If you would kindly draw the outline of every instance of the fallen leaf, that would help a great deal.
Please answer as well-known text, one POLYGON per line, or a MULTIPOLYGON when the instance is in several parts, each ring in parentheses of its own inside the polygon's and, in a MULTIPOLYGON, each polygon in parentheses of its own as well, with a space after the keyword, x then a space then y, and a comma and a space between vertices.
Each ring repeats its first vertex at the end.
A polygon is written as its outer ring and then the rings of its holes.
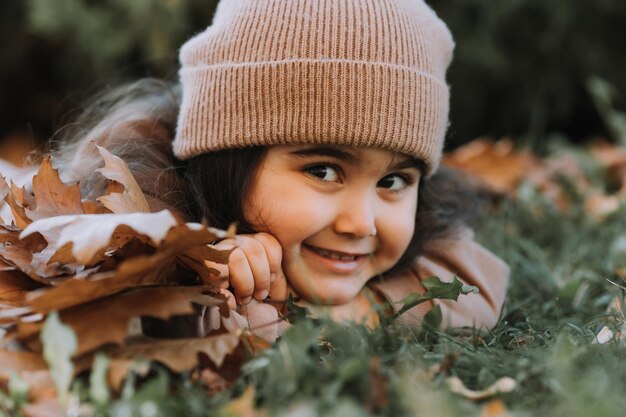
POLYGON ((599 192, 594 192, 585 198, 584 204, 586 212, 594 218, 598 220, 601 220, 605 218, 610 214, 618 210, 625 198, 621 198, 615 195, 606 195, 599 192))
POLYGON ((46 157, 41 165, 37 174, 33 177, 32 188, 36 203, 36 209, 31 210, 27 210, 28 217, 33 220, 55 216, 64 215, 79 214, 83 214, 80 189, 78 183, 68 186, 61 181, 57 170, 53 168, 50 157, 46 157))
MULTIPOLYGON (((73 329, 78 338, 78 347, 72 356, 79 356, 87 352, 109 343, 122 344, 129 334, 129 325, 132 318, 143 316, 157 317, 164 320, 176 315, 194 314, 190 299, 196 293, 201 293, 203 288, 195 287, 174 287, 172 288, 144 288, 136 289, 126 293, 93 301, 61 312, 61 320, 73 329)), ((24 330, 18 332, 19 337, 28 337, 40 330, 40 324, 34 325, 21 325, 24 330)))
POLYGON ((500 378, 488 387, 482 390, 471 390, 466 387, 460 378, 454 376, 446 378, 446 382, 451 392, 458 394, 468 399, 476 401, 485 399, 501 393, 508 393, 513 391, 517 387, 517 383, 513 378, 507 377, 500 378))
POLYGON ((495 399, 490 401, 486 404, 482 408, 480 416, 483 417, 503 417, 510 416, 503 402, 499 399, 495 399))
MULTIPOLYGON (((106 250, 110 245, 116 231, 118 231, 118 235, 127 234, 127 228, 116 230, 121 226, 126 226, 138 233, 147 236, 154 246, 158 246, 164 239, 169 229, 178 223, 175 217, 167 209, 157 213, 104 214, 96 215, 76 215, 58 216, 39 220, 30 224, 20 235, 22 239, 36 232, 42 234, 53 250, 59 251, 68 243, 72 244, 72 256, 80 263, 88 265, 98 252, 106 250)), ((131 236, 125 236, 130 241, 131 236)))
POLYGON ((204 353, 219 368, 223 363, 226 356, 234 352, 239 343, 239 338, 236 334, 225 333, 213 336, 201 338, 173 339, 147 339, 142 342, 130 344, 112 351, 112 357, 119 359, 125 359, 142 357, 161 362, 175 372, 183 372, 194 368, 198 362, 198 353, 204 353))
POLYGON ((0 176, 0 188, 5 195, 3 199, 10 208, 15 224, 18 228, 23 229, 33 221, 27 216, 25 208, 15 199, 14 192, 15 186, 9 188, 4 178, 0 176))
POLYGON ((25 417, 67 417, 67 414, 63 408, 59 404, 57 400, 52 398, 45 398, 34 403, 26 405, 23 410, 25 417))
POLYGON ((134 369, 136 362, 131 359, 112 359, 109 364, 107 375, 107 380, 108 384, 114 392, 118 393, 121 391, 123 382, 127 376, 130 371, 134 369))
POLYGON ((466 144, 445 155, 442 161, 444 165, 461 170, 480 179, 493 190, 500 193, 511 194, 530 169, 539 163, 538 159, 529 152, 515 150, 513 140, 506 138, 497 142, 487 139, 477 139, 466 144))
POLYGON ((27 293, 41 287, 41 284, 34 281, 20 271, 0 271, 0 302, 16 306, 23 306, 27 293))
POLYGON ((47 370, 47 366, 42 356, 34 353, 23 351, 11 351, 3 349, 0 349, 0 376, 9 377, 12 372, 20 373, 26 371, 30 371, 47 370))
POLYGON ((20 239, 18 230, 5 225, 0 225, 0 258, 6 263, 12 265, 35 280, 46 283, 32 265, 33 255, 46 247, 46 243, 40 234, 34 234, 24 239, 20 239))
POLYGON ((151 210, 141 189, 125 163, 122 159, 112 154, 101 146, 96 146, 105 163, 105 167, 95 170, 108 179, 123 185, 124 189, 123 192, 112 192, 105 196, 98 197, 97 200, 114 213, 118 214, 127 213, 143 212, 147 213, 151 210))
MULTIPOLYGON (((264 417, 268 414, 265 411, 256 409, 255 404, 255 389, 249 386, 245 390, 242 395, 235 399, 230 401, 223 409, 225 415, 229 415, 241 417, 264 417)), ((291 416, 301 415, 295 413, 288 414, 291 416)), ((303 416, 307 416, 310 414, 302 414, 303 416)))

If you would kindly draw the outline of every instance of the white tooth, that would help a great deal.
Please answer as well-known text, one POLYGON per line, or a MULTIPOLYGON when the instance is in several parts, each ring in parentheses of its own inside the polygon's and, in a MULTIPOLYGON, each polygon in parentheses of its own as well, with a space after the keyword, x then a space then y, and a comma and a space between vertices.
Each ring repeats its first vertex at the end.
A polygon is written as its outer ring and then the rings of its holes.
POLYGON ((342 257, 339 254, 335 253, 331 253, 330 255, 331 259, 339 260, 342 257))

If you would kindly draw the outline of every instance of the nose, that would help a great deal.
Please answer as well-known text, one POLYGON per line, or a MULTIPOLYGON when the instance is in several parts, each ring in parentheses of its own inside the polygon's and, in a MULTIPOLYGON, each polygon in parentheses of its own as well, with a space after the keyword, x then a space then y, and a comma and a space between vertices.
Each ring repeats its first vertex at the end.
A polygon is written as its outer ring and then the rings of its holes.
POLYGON ((342 200, 341 206, 337 212, 337 216, 334 223, 334 228, 336 233, 344 235, 348 235, 355 238, 363 238, 377 235, 376 220, 376 201, 372 196, 366 195, 362 196, 351 196, 342 200))

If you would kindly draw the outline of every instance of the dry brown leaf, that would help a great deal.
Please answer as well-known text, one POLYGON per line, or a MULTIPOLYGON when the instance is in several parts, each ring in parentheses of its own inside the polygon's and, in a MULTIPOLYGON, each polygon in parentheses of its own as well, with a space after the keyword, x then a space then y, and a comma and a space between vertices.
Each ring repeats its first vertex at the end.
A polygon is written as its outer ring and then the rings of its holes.
POLYGON ((129 373, 135 366, 135 361, 128 359, 114 359, 109 362, 107 374, 107 380, 108 384, 114 392, 120 392, 122 388, 123 381, 125 380, 129 373))
MULTIPOLYGON (((103 251, 109 248, 114 234, 119 226, 127 226, 139 234, 147 236, 154 246, 159 246, 166 236, 168 230, 179 222, 167 209, 157 213, 104 214, 96 215, 78 215, 58 216, 39 220, 30 224, 20 235, 22 239, 37 232, 44 236, 51 250, 61 251, 66 244, 72 243, 72 255, 77 262, 88 266, 98 252, 103 251)), ((129 230, 125 228, 118 231, 118 236, 129 230)))
POLYGON ((33 220, 54 216, 76 214, 83 214, 80 189, 78 183, 68 186, 61 181, 57 170, 52 167, 50 157, 46 157, 41 165, 37 174, 33 177, 32 188, 36 203, 36 209, 31 210, 27 210, 27 216, 33 220))
POLYGON ((37 354, 23 351, 19 352, 0 349, 0 376, 9 377, 12 372, 20 373, 22 372, 29 371, 48 370, 47 365, 41 356, 37 354))
POLYGON ((605 140, 595 140, 590 147, 590 152, 605 170, 609 180, 613 181, 619 189, 618 194, 622 196, 626 195, 626 148, 612 144, 605 140))
MULTIPOLYGON (((46 313, 54 309, 62 309, 110 295, 135 286, 174 284, 181 279, 176 270, 176 257, 184 253, 187 249, 212 242, 225 236, 225 232, 215 229, 207 228, 201 225, 189 223, 171 229, 156 253, 149 255, 136 256, 122 262, 115 271, 102 272, 93 275, 86 279, 76 280, 72 279, 60 283, 54 287, 38 290, 30 293, 28 299, 31 306, 38 311, 46 313)), ((215 259, 208 259, 219 262, 228 257, 223 254, 230 251, 221 252, 215 251, 215 259)))
MULTIPOLYGON (((69 309, 61 311, 60 316, 62 322, 72 328, 77 336, 79 345, 73 356, 77 357, 106 344, 123 344, 129 333, 129 324, 133 318, 143 316, 157 317, 164 320, 176 315, 194 314, 190 299, 194 294, 201 293, 204 288, 196 287, 163 287, 161 288, 144 288, 133 290, 127 293, 101 299, 69 309)), ((43 323, 35 324, 18 324, 18 331, 19 337, 29 337, 39 332, 43 323)))
POLYGON ((495 399, 490 401, 486 404, 482 408, 480 416, 483 417, 504 417, 509 416, 509 412, 508 412, 506 407, 503 402, 499 399, 495 399))
POLYGON ((226 356, 234 352, 239 344, 239 338, 236 334, 226 333, 213 336, 201 338, 175 339, 147 339, 142 342, 130 344, 115 350, 112 356, 118 359, 143 357, 163 363, 174 372, 183 372, 194 368, 198 363, 198 353, 204 353, 219 368, 223 363, 226 356))
POLYGON ((16 267, 6 262, 0 258, 0 271, 11 271, 16 270, 16 267))
POLYGON ((27 209, 35 207, 36 205, 35 197, 31 193, 27 192, 24 185, 20 186, 12 180, 11 185, 11 192, 17 203, 21 206, 27 209))
POLYGON ((97 146, 99 152, 105 162, 105 167, 95 170, 108 179, 123 185, 125 191, 121 192, 112 192, 107 195, 96 199, 115 214, 142 212, 150 212, 150 208, 142 191, 124 161, 120 158, 112 154, 103 147, 97 146))
POLYGON ((19 190, 13 183, 10 189, 4 178, 0 175, 0 189, 4 195, 3 199, 9 207, 13 218, 12 219, 15 223, 18 228, 23 229, 33 221, 27 216, 26 211, 23 205, 18 202, 15 197, 16 190, 19 190))
POLYGON ((51 397, 47 397, 37 401, 31 404, 26 405, 23 410, 25 417, 67 417, 68 414, 65 411, 59 404, 56 398, 51 397))
POLYGON ((84 214, 108 214, 113 213, 108 208, 104 207, 101 203, 94 201, 82 201, 82 205, 84 214))
POLYGON ((34 234, 24 239, 20 239, 19 234, 19 230, 5 225, 0 225, 0 257, 4 262, 14 266, 31 277, 33 279, 44 283, 39 274, 32 265, 33 256, 45 248, 47 244, 40 234, 34 234))
POLYGON ((601 220, 610 214, 618 210, 623 201, 623 197, 621 200, 618 196, 612 195, 607 195, 597 192, 595 192, 585 198, 584 204, 586 212, 597 220, 601 220))
MULTIPOLYGON (((224 414, 241 417, 266 417, 267 411, 256 409, 255 404, 255 393, 254 388, 248 386, 240 397, 230 401, 224 408, 224 414)), ((289 415, 297 416, 297 413, 291 413, 289 415)))
POLYGON ((151 256, 140 256, 124 261, 116 271, 98 273, 81 280, 67 280, 54 287, 33 291, 28 295, 27 300, 30 306, 37 311, 44 313, 54 310, 67 308, 114 294, 130 288, 143 286, 172 284, 176 282, 174 263, 174 259, 167 254, 159 254, 151 256))
POLYGON ((454 151, 444 156, 442 163, 447 166, 459 169, 480 179, 496 192, 503 193, 513 193, 518 185, 530 168, 536 166, 539 162, 533 155, 525 151, 515 151, 513 140, 506 138, 496 142, 486 139, 477 139, 458 148, 454 151))
POLYGON ((41 285, 35 281, 31 280, 28 276, 18 271, 0 271, 0 302, 15 306, 19 306, 23 305, 28 292, 41 287, 41 285))

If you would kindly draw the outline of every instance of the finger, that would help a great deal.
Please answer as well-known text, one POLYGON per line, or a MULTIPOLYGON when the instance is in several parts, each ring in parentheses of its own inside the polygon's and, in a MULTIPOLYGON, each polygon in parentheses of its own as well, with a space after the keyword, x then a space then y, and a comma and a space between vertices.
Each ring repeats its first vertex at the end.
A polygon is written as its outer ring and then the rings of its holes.
POLYGON ((239 302, 239 303, 244 305, 249 303, 255 289, 255 282, 253 273, 245 252, 242 248, 238 247, 231 252, 228 265, 229 269, 228 273, 230 285, 234 288, 235 295, 239 302))
POLYGON ((288 290, 287 282, 284 274, 281 269, 276 275, 276 279, 271 285, 270 289, 269 294, 271 301, 280 302, 284 302, 287 300, 288 290))
POLYGON ((233 294, 229 290, 225 289, 220 289, 219 292, 221 294, 226 298, 229 309, 233 310, 237 308, 237 306, 235 298, 233 294))
POLYGON ((262 244, 265 250, 269 265, 270 271, 270 282, 273 282, 277 275, 282 269, 281 262, 282 264, 282 248, 278 240, 273 236, 267 233, 261 232, 252 236, 262 244))
POLYGON ((263 300, 269 294, 270 284, 270 266, 267 251, 261 242, 253 237, 249 236, 237 236, 237 242, 238 248, 242 249, 246 256, 254 281, 254 298, 258 300, 263 300))

